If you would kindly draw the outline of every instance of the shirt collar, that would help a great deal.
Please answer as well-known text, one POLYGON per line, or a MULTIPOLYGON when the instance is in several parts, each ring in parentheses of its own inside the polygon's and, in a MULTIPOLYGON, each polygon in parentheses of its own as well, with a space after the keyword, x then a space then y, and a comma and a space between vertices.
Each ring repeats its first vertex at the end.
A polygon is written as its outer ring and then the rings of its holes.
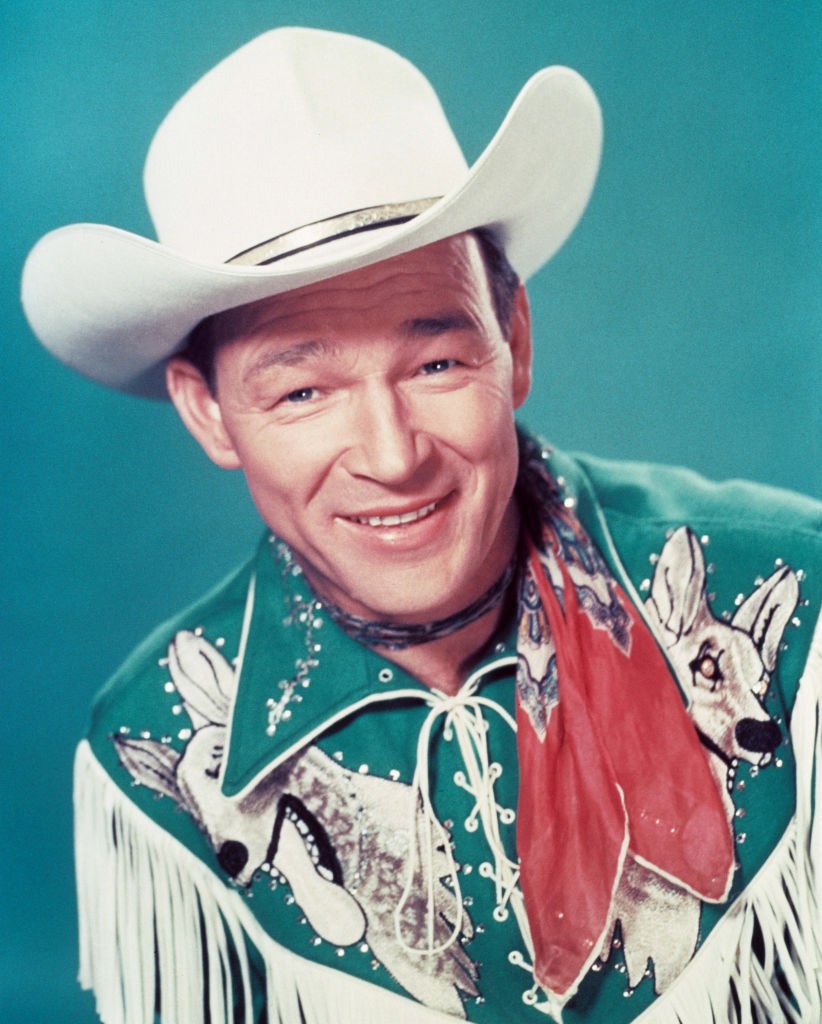
MULTIPOLYGON (((395 664, 350 638, 326 613, 286 544, 270 534, 262 540, 254 560, 237 667, 237 683, 231 712, 225 769, 222 784, 223 793, 230 797, 249 791, 267 773, 333 724, 365 706, 404 697, 431 703, 432 691, 395 664)), ((515 628, 486 660, 490 663, 513 658, 515 651, 515 628)))

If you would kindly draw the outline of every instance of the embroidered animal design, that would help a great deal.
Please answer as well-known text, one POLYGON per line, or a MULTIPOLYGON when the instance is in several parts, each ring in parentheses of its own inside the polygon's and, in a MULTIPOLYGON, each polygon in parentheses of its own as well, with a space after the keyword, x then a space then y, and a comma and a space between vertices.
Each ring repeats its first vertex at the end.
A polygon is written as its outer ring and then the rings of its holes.
MULTIPOLYGON (((681 527, 668 539, 657 562, 646 607, 689 702, 688 709, 701 738, 724 801, 730 829, 734 813, 729 770, 734 761, 743 760, 759 766, 767 766, 782 738, 780 728, 771 718, 763 704, 774 668, 782 635, 798 601, 799 591, 796 575, 789 566, 780 567, 741 603, 729 622, 714 615, 706 593, 706 568, 702 548, 696 535, 687 527, 681 527)), ((696 897, 642 866, 629 856, 616 895, 609 926, 600 956, 607 961, 619 921, 629 986, 638 985, 652 960, 656 991, 661 992, 679 975, 694 954, 698 940, 700 904, 696 897)))
POLYGON ((185 630, 175 636, 169 648, 169 671, 194 730, 182 753, 157 740, 113 737, 120 759, 135 781, 172 798, 204 830, 222 868, 238 885, 249 886, 262 868, 287 882, 306 919, 319 937, 341 948, 366 940, 373 954, 411 995, 428 1006, 459 1017, 466 1016, 459 993, 476 997, 477 968, 461 944, 474 934, 471 919, 442 880, 447 874, 445 851, 426 830, 410 786, 384 778, 349 771, 312 744, 279 765, 246 794, 228 798, 220 792, 229 713, 236 682, 235 673, 221 654, 203 638, 185 630), (409 897, 402 900, 413 842, 420 852, 413 863, 431 865, 432 891, 416 866, 409 897), (393 915, 402 901, 398 929, 393 915), (431 938, 435 953, 425 953, 431 938), (457 936, 448 941, 458 921, 457 936))

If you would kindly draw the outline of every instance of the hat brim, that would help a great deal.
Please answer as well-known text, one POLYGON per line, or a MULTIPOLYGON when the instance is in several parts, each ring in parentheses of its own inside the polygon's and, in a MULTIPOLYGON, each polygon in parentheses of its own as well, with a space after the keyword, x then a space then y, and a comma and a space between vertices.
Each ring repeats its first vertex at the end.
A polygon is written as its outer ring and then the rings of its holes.
MULTIPOLYGON (((467 173, 463 183, 413 220, 327 243, 259 268, 198 263, 155 241, 115 228, 94 224, 75 224, 48 233, 31 251, 23 271, 22 302, 33 332, 58 359, 85 375, 109 387, 145 397, 166 398, 164 365, 197 323, 209 315, 354 270, 480 226, 492 227, 521 278, 525 280, 555 253, 571 233, 587 205, 598 170, 602 136, 601 114, 595 95, 583 78, 569 68, 554 66, 537 73, 524 86, 493 139, 467 173)), ((402 196, 397 201, 422 197, 402 196)))

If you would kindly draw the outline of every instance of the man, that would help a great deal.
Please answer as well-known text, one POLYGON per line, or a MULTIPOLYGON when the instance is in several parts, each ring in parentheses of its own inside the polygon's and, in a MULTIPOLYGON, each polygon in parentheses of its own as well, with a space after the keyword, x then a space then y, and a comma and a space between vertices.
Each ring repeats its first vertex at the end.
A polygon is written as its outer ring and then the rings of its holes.
POLYGON ((739 484, 714 487, 684 472, 570 459, 518 431, 513 416, 530 388, 531 331, 522 279, 561 246, 586 204, 599 160, 600 114, 590 90, 574 72, 552 67, 531 79, 480 160, 467 170, 428 82, 400 57, 363 39, 288 28, 255 39, 204 77, 174 108, 156 135, 146 166, 147 193, 163 245, 97 226, 79 225, 48 235, 29 257, 23 299, 34 329, 58 356, 102 382, 142 395, 167 391, 187 427, 218 466, 242 468, 268 531, 254 558, 214 592, 151 635, 101 694, 78 758, 76 791, 82 982, 95 990, 103 1020, 396 1021, 629 1021, 817 1020, 822 1010, 818 838, 812 782, 818 749, 819 652, 809 655, 820 605, 818 508, 800 498, 739 484))

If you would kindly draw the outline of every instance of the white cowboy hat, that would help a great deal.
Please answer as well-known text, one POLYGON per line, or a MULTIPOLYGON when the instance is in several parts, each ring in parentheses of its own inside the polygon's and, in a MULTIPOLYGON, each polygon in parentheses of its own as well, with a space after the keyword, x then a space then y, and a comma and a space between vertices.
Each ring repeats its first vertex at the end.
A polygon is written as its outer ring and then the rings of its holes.
POLYGON ((413 65, 389 49, 357 37, 303 28, 280 28, 259 36, 214 67, 180 99, 160 126, 149 149, 144 176, 146 196, 160 243, 102 224, 74 224, 48 233, 32 250, 24 268, 21 299, 33 331, 54 355, 80 372, 108 386, 144 396, 165 397, 163 365, 197 323, 210 314, 334 276, 483 225, 493 230, 523 280, 554 254, 577 224, 594 186, 601 148, 601 114, 593 91, 577 73, 565 67, 544 68, 526 83, 494 138, 469 170, 430 83, 413 65))

